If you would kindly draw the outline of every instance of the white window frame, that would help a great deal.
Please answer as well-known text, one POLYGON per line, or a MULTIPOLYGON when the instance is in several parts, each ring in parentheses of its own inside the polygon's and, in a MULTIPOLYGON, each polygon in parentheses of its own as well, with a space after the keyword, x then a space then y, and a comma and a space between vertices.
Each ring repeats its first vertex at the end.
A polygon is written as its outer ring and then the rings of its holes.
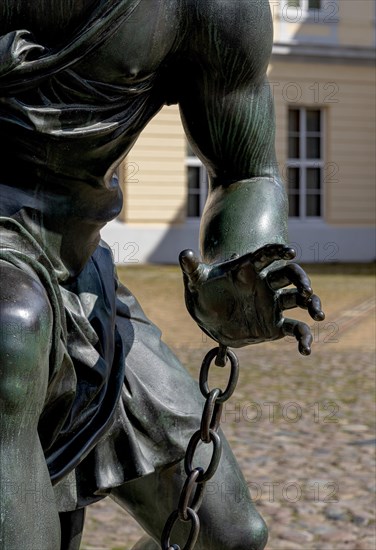
MULTIPOLYGON (((325 110, 319 106, 311 106, 303 107, 290 105, 287 111, 287 118, 289 115, 289 111, 293 109, 299 111, 299 125, 300 131, 297 133, 299 137, 299 158, 295 159, 288 157, 286 162, 287 172, 289 167, 300 169, 299 189, 299 216, 289 216, 289 220, 294 221, 316 222, 324 220, 325 212, 324 176, 325 162, 324 156, 325 154, 325 138, 326 134, 325 127, 325 110), (320 216, 307 216, 307 186, 307 168, 321 168, 320 192, 316 194, 320 196, 320 216), (307 136, 306 114, 308 110, 320 110, 320 132, 309 132, 309 136, 307 136), (320 137, 320 159, 308 159, 306 148, 307 137, 320 137)), ((289 142, 290 132, 288 127, 287 146, 289 146, 289 142)), ((289 191, 287 183, 287 193, 289 191)))
POLYGON ((331 19, 331 8, 334 8, 337 4, 337 0, 321 0, 321 8, 310 8, 309 5, 310 0, 299 0, 300 5, 296 7, 292 6, 288 7, 289 0, 281 0, 280 5, 280 17, 284 19, 286 22, 297 23, 305 22, 310 23, 334 23, 339 21, 331 19), (284 18, 284 15, 289 15, 289 17, 284 18), (288 11, 285 10, 292 10, 288 11))
POLYGON ((310 9, 309 4, 311 0, 298 0, 299 2, 299 6, 292 6, 288 7, 290 0, 284 0, 282 3, 282 9, 300 9, 302 13, 302 16, 309 17, 313 17, 313 14, 319 12, 323 12, 325 4, 327 4, 327 0, 321 0, 321 7, 319 8, 311 8, 310 9))
POLYGON ((206 168, 198 157, 194 155, 188 155, 185 162, 187 169, 187 207, 186 214, 187 220, 200 220, 206 201, 208 193, 208 176, 206 168), (188 173, 189 167, 199 168, 199 189, 194 194, 193 190, 190 190, 188 186, 188 173), (190 216, 188 210, 188 201, 189 195, 199 196, 199 216, 190 216))

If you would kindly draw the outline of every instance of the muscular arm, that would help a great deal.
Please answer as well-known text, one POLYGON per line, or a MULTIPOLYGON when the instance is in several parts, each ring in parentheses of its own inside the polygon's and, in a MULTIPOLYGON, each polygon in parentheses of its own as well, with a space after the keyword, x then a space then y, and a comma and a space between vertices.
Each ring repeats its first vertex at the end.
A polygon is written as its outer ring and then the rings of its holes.
POLYGON ((211 8, 204 12, 194 26, 197 30, 192 38, 184 84, 180 98, 180 106, 185 129, 194 149, 207 167, 210 177, 209 194, 201 225, 201 251, 204 261, 210 262, 227 259, 235 253, 242 255, 256 250, 267 243, 287 243, 287 202, 285 192, 277 171, 274 150, 274 115, 273 102, 265 75, 272 44, 272 26, 268 2, 263 0, 234 0, 230 2, 210 2, 211 8), (206 30, 200 32, 200 26, 206 30))
POLYGON ((287 201, 285 191, 278 174, 274 149, 274 115, 272 98, 265 76, 272 45, 272 23, 268 0, 212 0, 199 5, 191 25, 194 30, 189 36, 184 68, 184 82, 179 95, 183 122, 192 147, 207 166, 210 178, 209 193, 201 224, 201 263, 190 250, 182 252, 180 260, 184 275, 187 307, 192 316, 205 332, 223 345, 238 347, 295 335, 301 354, 309 354, 312 337, 307 324, 283 316, 283 310, 299 307, 307 309, 314 320, 324 319, 319 298, 312 294, 309 278, 297 264, 280 266, 280 261, 294 258, 294 251, 287 246, 287 201), (295 289, 281 290, 291 284, 295 285, 295 289))

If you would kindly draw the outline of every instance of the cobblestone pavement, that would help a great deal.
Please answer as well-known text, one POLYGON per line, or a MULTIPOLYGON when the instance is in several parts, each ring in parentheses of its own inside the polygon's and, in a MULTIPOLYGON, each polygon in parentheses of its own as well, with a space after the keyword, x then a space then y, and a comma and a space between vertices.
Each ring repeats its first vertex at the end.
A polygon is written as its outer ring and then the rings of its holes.
MULTIPOLYGON (((375 492, 376 488, 375 455, 375 355, 374 278, 367 269, 359 270, 355 276, 341 272, 341 267, 332 273, 326 266, 322 275, 312 276, 315 290, 322 296, 327 316, 323 324, 312 323, 315 344, 313 353, 308 359, 298 355, 295 342, 286 341, 238 350, 241 367, 241 377, 235 394, 222 413, 222 425, 244 473, 252 497, 271 530, 267 550, 375 550, 375 492)), ((148 315, 162 327, 167 342, 175 351, 196 378, 203 354, 212 346, 188 317, 183 304, 180 277, 177 268, 148 268, 126 269, 125 280, 144 305, 148 315)), ((129 550, 143 532, 134 521, 108 498, 88 509, 82 550, 129 550)), ((220 491, 222 499, 244 499, 249 497, 224 484, 217 486, 213 483, 210 491, 220 491)), ((216 383, 225 383, 225 372, 218 370, 216 383)))

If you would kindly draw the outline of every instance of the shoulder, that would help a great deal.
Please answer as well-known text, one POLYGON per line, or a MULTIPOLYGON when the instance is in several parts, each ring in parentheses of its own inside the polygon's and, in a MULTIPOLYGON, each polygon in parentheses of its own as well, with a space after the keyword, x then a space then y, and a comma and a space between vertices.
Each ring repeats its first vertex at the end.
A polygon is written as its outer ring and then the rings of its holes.
POLYGON ((225 17, 229 23, 229 16, 235 21, 239 21, 245 17, 248 20, 257 18, 258 21, 270 11, 269 0, 207 0, 203 2, 200 0, 188 0, 187 4, 195 5, 197 16, 221 17, 225 17))
POLYGON ((0 278, 2 282, 0 289, 0 317, 4 327, 4 323, 10 327, 12 323, 24 328, 33 333, 37 333, 52 325, 52 309, 46 292, 41 282, 22 270, 5 261, 0 261, 0 278))
POLYGON ((41 283, 22 270, 0 259, 0 275, 2 283, 0 291, 0 351, 1 361, 0 394, 7 413, 15 413, 18 418, 26 403, 30 403, 30 419, 34 414, 39 415, 45 396, 48 377, 53 323, 52 312, 47 295, 41 283))
POLYGON ((195 14, 198 20, 206 20, 208 24, 215 24, 230 32, 237 28, 242 33, 246 28, 251 29, 255 32, 260 28, 265 29, 265 24, 270 24, 271 14, 269 0, 207 0, 203 2, 200 0, 188 0, 187 3, 191 14, 195 14))
POLYGON ((235 65, 236 68, 245 67, 251 65, 257 70, 264 71, 270 57, 273 35, 272 19, 268 0, 208 0, 204 2, 197 0, 189 0, 186 4, 190 6, 190 17, 192 32, 187 34, 192 49, 208 57, 209 65, 215 63, 228 68, 235 65))

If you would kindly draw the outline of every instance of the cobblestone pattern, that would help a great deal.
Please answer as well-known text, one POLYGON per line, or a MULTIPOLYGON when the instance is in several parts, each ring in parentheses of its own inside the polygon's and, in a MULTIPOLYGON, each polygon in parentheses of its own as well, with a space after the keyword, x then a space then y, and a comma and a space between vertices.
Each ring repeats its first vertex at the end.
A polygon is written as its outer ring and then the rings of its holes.
MULTIPOLYGON (((375 400, 374 311, 369 306, 357 308, 354 298, 345 293, 351 282, 343 281, 344 294, 340 304, 330 293, 330 284, 325 283, 321 290, 329 297, 329 312, 326 323, 317 331, 314 353, 308 359, 298 356, 293 342, 276 343, 240 350, 241 378, 236 393, 225 408, 222 417, 222 425, 243 470, 251 495, 268 525, 270 532, 267 550, 375 550, 375 492, 376 488, 375 455, 375 400), (352 309, 354 320, 351 324, 352 309)), ((111 499, 107 499, 89 508, 82 548, 86 550, 129 550, 143 532, 111 499)), ((187 331, 181 330, 182 345, 176 340, 170 343, 196 378, 202 357, 211 344, 203 339, 187 348, 187 331)), ((213 485, 209 490, 221 492, 221 499, 241 499, 250 498, 224 483, 220 486, 213 485)), ((367 293, 372 287, 365 286, 357 303, 364 303, 371 298, 367 293)), ((174 336, 180 313, 173 310, 169 323, 174 326, 174 336)), ((221 372, 217 380, 221 384, 221 372)))

